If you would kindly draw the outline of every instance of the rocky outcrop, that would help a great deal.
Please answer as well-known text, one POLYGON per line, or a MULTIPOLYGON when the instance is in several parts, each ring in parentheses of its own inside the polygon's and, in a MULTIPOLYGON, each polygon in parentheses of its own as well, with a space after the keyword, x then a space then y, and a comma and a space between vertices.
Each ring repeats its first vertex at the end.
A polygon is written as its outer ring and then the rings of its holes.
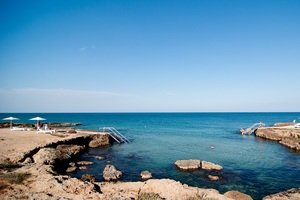
POLYGON ((238 191, 229 191, 225 193, 224 196, 225 196, 232 199, 237 200, 253 200, 252 197, 246 194, 242 193, 238 191))
POLYGON ((223 168, 223 167, 217 164, 212 163, 207 161, 196 160, 191 160, 193 159, 189 160, 177 160, 175 163, 176 167, 182 170, 196 170, 200 169, 207 170, 222 170, 223 168))
POLYGON ((258 128, 255 133, 257 137, 259 137, 271 140, 277 141, 281 144, 289 148, 293 149, 297 151, 300 151, 300 129, 292 128, 282 128, 266 127, 264 128, 258 128))
POLYGON ((96 148, 102 146, 109 145, 110 143, 110 138, 108 134, 104 135, 95 135, 91 141, 89 143, 89 147, 94 148, 96 148))
POLYGON ((280 192, 275 194, 269 195, 263 198, 263 200, 299 200, 300 198, 300 188, 293 188, 291 189, 290 189, 286 191, 280 192))
POLYGON ((56 161, 61 160, 65 160, 70 158, 80 153, 84 148, 83 146, 75 145, 58 145, 57 148, 43 148, 38 151, 33 157, 34 162, 39 164, 54 165, 56 161))
POLYGON ((142 171, 140 175, 143 180, 146 180, 152 178, 152 176, 151 172, 150 172, 146 170, 147 171, 142 171))
POLYGON ((54 165, 56 159, 58 159, 59 155, 58 151, 56 149, 52 148, 43 148, 39 150, 33 157, 34 162, 38 164, 54 165))
POLYGON ((103 173, 103 177, 105 181, 115 181, 119 179, 122 175, 122 172, 116 169, 115 166, 111 165, 106 165, 106 167, 104 169, 103 173))

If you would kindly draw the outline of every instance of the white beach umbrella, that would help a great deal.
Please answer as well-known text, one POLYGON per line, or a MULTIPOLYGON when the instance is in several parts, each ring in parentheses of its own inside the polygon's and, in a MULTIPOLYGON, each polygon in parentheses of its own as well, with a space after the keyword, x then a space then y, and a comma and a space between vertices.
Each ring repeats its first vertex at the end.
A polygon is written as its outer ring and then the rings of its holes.
POLYGON ((38 126, 39 121, 45 120, 47 119, 39 117, 35 117, 28 120, 32 120, 37 121, 37 128, 38 126))
POLYGON ((1 120, 9 120, 10 122, 10 128, 12 128, 12 121, 15 120, 19 120, 19 118, 12 117, 8 117, 1 120))

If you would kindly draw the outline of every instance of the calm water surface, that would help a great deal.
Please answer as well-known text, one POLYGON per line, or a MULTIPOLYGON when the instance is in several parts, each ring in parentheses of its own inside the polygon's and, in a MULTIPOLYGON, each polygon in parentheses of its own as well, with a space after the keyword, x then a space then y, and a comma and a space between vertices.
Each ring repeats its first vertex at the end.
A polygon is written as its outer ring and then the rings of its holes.
POLYGON ((83 174, 88 173, 94 174, 98 181, 102 181, 102 172, 106 164, 110 162, 123 172, 122 181, 135 181, 140 180, 139 174, 143 170, 150 170, 155 178, 171 178, 193 186, 218 189, 221 193, 230 190, 237 190, 249 194, 255 199, 260 199, 264 196, 294 187, 300 187, 300 154, 292 151, 285 147, 274 142, 249 136, 241 136, 238 131, 241 127, 248 127, 257 122, 263 122, 270 125, 282 121, 300 121, 300 113, 67 113, 43 113, 37 114, 23 113, 21 114, 0 114, 1 118, 12 115, 21 118, 22 122, 30 122, 26 120, 37 115, 46 118, 50 122, 82 122, 81 128, 96 129, 111 126, 116 128, 132 140, 130 144, 115 144, 109 147, 92 149, 80 156, 79 160, 90 160, 95 163, 86 170, 75 172, 74 176, 79 177, 83 174), (202 171, 188 172, 181 172, 176 169, 173 163, 179 159, 201 159, 217 163, 223 166, 222 179, 217 182, 212 182, 207 179, 207 173, 202 171), (98 155, 105 156, 105 160, 94 159, 98 155))

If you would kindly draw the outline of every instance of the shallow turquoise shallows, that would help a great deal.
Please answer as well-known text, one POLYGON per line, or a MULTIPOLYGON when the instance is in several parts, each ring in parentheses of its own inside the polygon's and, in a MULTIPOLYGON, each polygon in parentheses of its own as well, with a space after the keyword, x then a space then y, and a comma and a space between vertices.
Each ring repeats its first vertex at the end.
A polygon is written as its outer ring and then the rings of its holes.
POLYGON ((98 181, 102 181, 102 172, 106 163, 111 163, 123 172, 122 181, 135 181, 140 180, 139 173, 144 170, 150 170, 155 178, 171 178, 193 186, 218 189, 221 193, 230 190, 237 190, 249 194, 255 199, 260 199, 264 196, 294 187, 300 187, 300 153, 295 152, 275 142, 257 138, 253 136, 241 136, 238 129, 248 127, 257 122, 263 122, 269 125, 279 122, 291 122, 295 120, 300 121, 300 113, 72 113, 66 114, 62 113, 18 114, 2 114, 1 118, 12 115, 21 119, 21 122, 29 122, 29 118, 39 116, 47 118, 49 122, 79 122, 83 124, 80 128, 84 128, 97 130, 101 127, 107 127, 111 126, 116 128, 131 140, 130 144, 115 144, 109 147, 92 149, 80 156, 77 160, 90 160, 95 163, 86 170, 78 171, 73 176, 79 177, 83 174, 88 173, 96 175, 98 181), (224 169, 220 174, 222 178, 219 182, 212 182, 208 180, 206 171, 182 172, 177 170, 173 163, 179 159, 202 159, 223 165, 224 169), (105 160, 97 160, 94 156, 105 156, 105 160))

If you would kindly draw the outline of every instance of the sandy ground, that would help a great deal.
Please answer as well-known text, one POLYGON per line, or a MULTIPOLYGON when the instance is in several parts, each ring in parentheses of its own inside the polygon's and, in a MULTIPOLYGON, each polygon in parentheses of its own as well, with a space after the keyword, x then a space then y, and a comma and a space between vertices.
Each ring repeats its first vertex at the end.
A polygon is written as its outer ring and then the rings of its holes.
POLYGON ((50 143, 51 143, 68 139, 81 136, 83 134, 70 134, 65 137, 60 137, 49 134, 38 134, 37 131, 12 131, 9 129, 0 129, 0 161, 6 160, 8 159, 12 161, 17 161, 21 158, 23 154, 39 146, 44 146, 50 143))

